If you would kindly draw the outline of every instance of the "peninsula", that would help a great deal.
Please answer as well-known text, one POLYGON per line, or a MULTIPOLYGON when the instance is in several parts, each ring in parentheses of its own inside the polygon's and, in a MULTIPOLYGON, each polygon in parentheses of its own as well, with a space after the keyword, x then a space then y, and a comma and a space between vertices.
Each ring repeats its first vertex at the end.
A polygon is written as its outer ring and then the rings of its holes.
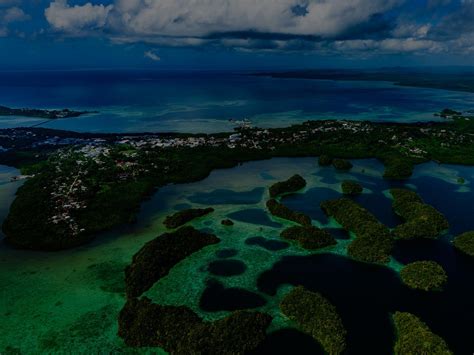
POLYGON ((53 110, 43 109, 17 108, 11 108, 3 106, 0 106, 0 116, 18 116, 38 118, 48 119, 52 119, 71 118, 78 117, 85 114, 98 113, 95 111, 75 111, 68 109, 62 109, 58 110, 54 109, 53 110))
POLYGON ((66 249, 80 245, 94 238, 97 233, 121 224, 133 222, 142 201, 156 189, 166 184, 197 181, 206 177, 213 169, 234 167, 241 162, 279 157, 329 156, 333 160, 369 158, 379 159, 385 166, 385 179, 403 179, 410 176, 414 165, 432 160, 443 163, 474 165, 474 117, 456 115, 442 122, 406 124, 334 120, 311 121, 285 128, 266 129, 254 128, 241 128, 234 132, 207 135, 175 134, 109 134, 95 135, 35 128, 0 129, 0 163, 21 168, 23 174, 30 177, 19 190, 3 226, 7 242, 21 248, 48 250, 66 249))

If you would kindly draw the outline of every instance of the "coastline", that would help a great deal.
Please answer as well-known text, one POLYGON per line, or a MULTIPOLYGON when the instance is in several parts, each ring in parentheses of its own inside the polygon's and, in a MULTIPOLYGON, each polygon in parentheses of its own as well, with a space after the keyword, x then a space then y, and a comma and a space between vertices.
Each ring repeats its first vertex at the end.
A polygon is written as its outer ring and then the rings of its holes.
POLYGON ((58 250, 78 246, 91 240, 98 233, 124 223, 132 223, 143 200, 147 198, 158 188, 167 184, 203 180, 213 169, 233 167, 243 162, 278 157, 298 157, 327 155, 344 159, 377 158, 385 164, 387 179, 404 179, 410 176, 414 165, 431 160, 446 163, 474 165, 474 139, 471 134, 474 128, 471 118, 460 116, 441 123, 396 124, 347 121, 314 121, 279 129, 245 128, 231 134, 200 135, 172 134, 98 135, 40 129, 13 129, 0 141, 7 150, 0 154, 0 162, 22 167, 24 174, 33 175, 18 192, 3 228, 10 243, 19 247, 46 250, 58 250), (66 185, 75 192, 64 195, 62 185, 66 185), (79 183, 70 176, 81 176, 79 183), (13 143, 15 150, 8 150, 13 143))

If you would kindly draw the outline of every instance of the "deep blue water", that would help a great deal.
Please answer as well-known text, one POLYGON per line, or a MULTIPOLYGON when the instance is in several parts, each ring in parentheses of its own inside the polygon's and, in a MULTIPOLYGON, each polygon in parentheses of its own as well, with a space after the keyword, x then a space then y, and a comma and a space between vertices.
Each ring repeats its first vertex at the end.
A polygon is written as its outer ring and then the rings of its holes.
MULTIPOLYGON (((459 109, 472 109, 474 105, 474 94, 431 89, 400 87, 384 82, 355 82, 265 78, 227 73, 167 73, 147 71, 74 71, 70 72, 22 72, 10 73, 0 72, 0 104, 13 107, 66 108, 101 111, 100 113, 73 119, 62 120, 46 123, 46 127, 85 131, 105 132, 158 131, 179 131, 206 132, 231 130, 234 126, 227 121, 231 118, 240 119, 249 118, 257 126, 283 126, 311 119, 335 118, 364 119, 383 121, 406 121, 433 120, 433 113, 448 107, 459 109)), ((0 118, 0 127, 38 124, 39 120, 0 118)))

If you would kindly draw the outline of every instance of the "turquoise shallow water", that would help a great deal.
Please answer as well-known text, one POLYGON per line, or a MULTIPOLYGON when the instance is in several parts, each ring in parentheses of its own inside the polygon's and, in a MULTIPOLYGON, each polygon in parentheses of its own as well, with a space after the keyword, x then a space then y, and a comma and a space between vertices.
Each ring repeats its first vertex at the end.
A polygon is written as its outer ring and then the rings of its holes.
MULTIPOLYGON (((433 89, 402 87, 387 82, 310 80, 298 79, 277 79, 228 73, 207 73, 201 72, 179 73, 168 73, 152 71, 98 71, 92 71, 0 73, 0 104, 13 107, 66 108, 101 112, 72 119, 56 120, 45 123, 44 127, 87 132, 143 132, 148 131, 219 132, 232 130, 235 125, 227 120, 248 118, 256 125, 262 127, 282 127, 308 120, 331 119, 337 118, 342 119, 407 122, 434 120, 433 114, 447 107, 459 110, 472 109, 474 105, 474 94, 433 89)), ((0 127, 30 126, 43 122, 37 119, 20 117, 0 117, 0 127)))
MULTIPOLYGON (((354 353, 361 349, 362 343, 372 330, 381 340, 365 353, 388 353, 392 335, 387 312, 399 309, 417 312, 460 353, 466 353, 470 346, 464 339, 463 327, 473 316, 468 312, 460 313, 461 307, 471 307, 466 299, 474 295, 472 288, 468 283, 472 262, 458 259, 449 243, 451 233, 436 242, 412 248, 398 247, 389 267, 374 267, 352 262, 344 257, 350 236, 337 232, 338 245, 316 254, 305 251, 292 244, 283 243, 278 235, 287 222, 269 217, 264 208, 269 184, 299 172, 309 183, 305 191, 284 198, 285 203, 312 216, 315 226, 337 229, 337 224, 323 216, 318 207, 320 200, 340 196, 340 182, 347 178, 359 180, 367 189, 357 200, 387 225, 399 223, 391 210, 387 190, 391 185, 382 179, 383 166, 375 160, 357 160, 351 173, 336 173, 333 168, 319 168, 314 158, 280 158, 247 163, 232 169, 216 170, 205 180, 191 184, 169 185, 159 190, 152 199, 144 203, 136 225, 124 227, 97 238, 93 243, 77 249, 55 253, 43 253, 13 250, 2 244, 0 248, 0 317, 0 352, 5 349, 18 349, 25 353, 52 353, 131 352, 117 336, 117 315, 124 302, 123 287, 123 269, 143 244, 165 231, 162 223, 166 215, 183 208, 210 206, 215 208, 215 213, 192 223, 195 227, 215 233, 222 241, 195 254, 177 265, 170 273, 147 292, 147 296, 160 303, 187 305, 208 320, 219 319, 233 309, 244 307, 260 309, 274 316, 271 331, 291 326, 278 312, 278 302, 292 285, 301 284, 321 292, 337 305, 352 337, 348 342, 354 353), (444 265, 453 281, 447 293, 433 298, 413 294, 399 284, 397 272, 403 264, 419 257, 436 259, 444 265), (365 309, 367 320, 365 335, 357 329, 355 317, 361 315, 356 309, 365 309), (230 216, 236 216, 234 227, 223 227, 219 221, 230 216), (447 330, 443 323, 451 324, 455 317, 460 326, 452 325, 447 330), (459 305, 450 306, 454 297, 459 305), (442 316, 435 316, 436 310, 441 310, 442 316), (459 290, 465 282, 463 295, 459 290)), ((459 233, 474 228, 472 183, 474 179, 474 168, 429 163, 417 167, 413 177, 406 183, 418 191, 424 199, 445 213, 452 225, 451 232, 459 233), (457 181, 459 176, 466 180, 461 186, 457 181)), ((8 169, 4 168, 6 176, 0 171, 0 194, 5 207, 9 204, 16 188, 13 184, 1 182, 8 180, 8 169)), ((3 208, 0 218, 6 214, 3 208)))

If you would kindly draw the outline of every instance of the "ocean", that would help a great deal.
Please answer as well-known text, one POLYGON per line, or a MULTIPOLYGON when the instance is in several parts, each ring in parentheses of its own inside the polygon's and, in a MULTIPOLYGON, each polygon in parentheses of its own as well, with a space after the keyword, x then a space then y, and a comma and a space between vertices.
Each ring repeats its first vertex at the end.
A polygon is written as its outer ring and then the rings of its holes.
MULTIPOLYGON (((121 71, 91 70, 90 71, 0 72, 0 105, 16 108, 65 108, 100 112, 76 118, 43 122, 43 127, 87 132, 179 132, 206 133, 232 130, 236 125, 228 120, 249 119, 253 125, 261 127, 282 127, 308 120, 337 119, 407 122, 435 120, 434 113, 446 108, 465 110, 474 109, 474 94, 435 89, 398 86, 390 82, 313 80, 303 79, 282 79, 249 75, 245 73, 193 72, 169 72, 130 70, 121 71)), ((23 117, 0 117, 0 128, 37 125, 45 120, 23 117)))

